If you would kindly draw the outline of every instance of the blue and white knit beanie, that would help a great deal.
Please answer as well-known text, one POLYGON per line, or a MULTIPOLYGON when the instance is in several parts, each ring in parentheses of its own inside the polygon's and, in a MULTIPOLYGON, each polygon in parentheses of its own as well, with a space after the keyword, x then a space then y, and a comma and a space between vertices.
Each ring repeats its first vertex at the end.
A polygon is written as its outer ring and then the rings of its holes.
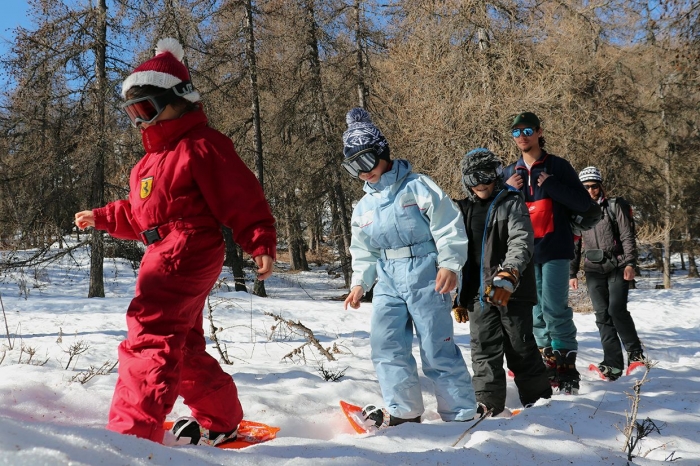
POLYGON ((349 157, 360 151, 371 147, 375 148, 380 159, 390 161, 390 152, 387 140, 376 126, 372 122, 370 114, 363 108, 357 107, 350 110, 346 116, 346 121, 348 128, 342 135, 344 147, 343 151, 345 158, 349 157))

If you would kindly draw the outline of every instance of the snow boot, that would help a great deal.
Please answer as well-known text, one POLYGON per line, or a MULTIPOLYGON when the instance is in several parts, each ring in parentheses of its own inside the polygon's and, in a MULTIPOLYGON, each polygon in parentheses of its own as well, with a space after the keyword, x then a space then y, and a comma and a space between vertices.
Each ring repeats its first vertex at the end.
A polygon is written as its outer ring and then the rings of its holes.
POLYGON ((526 408, 532 407, 539 399, 550 399, 553 394, 552 386, 548 386, 541 394, 535 395, 531 394, 525 395, 522 393, 518 394, 522 405, 526 408))
POLYGON ((614 368, 605 364, 601 363, 597 367, 603 377, 610 381, 614 381, 621 377, 622 373, 622 369, 614 368))
POLYGON ((477 404, 477 414, 472 420, 480 419, 488 415, 495 417, 504 411, 505 407, 499 407, 497 408, 493 405, 491 403, 479 401, 477 404))
POLYGON ((374 422, 373 426, 380 430, 392 426, 394 426, 409 422, 417 423, 421 423, 421 415, 414 418, 400 418, 392 416, 385 408, 378 408, 373 405, 368 405, 363 408, 362 413, 364 420, 374 422))
POLYGON ((551 347, 544 347, 539 349, 541 355, 546 368, 546 373, 552 387, 557 387, 558 385, 557 359, 556 358, 551 347))
POLYGON ((181 445, 203 445, 216 446, 236 439, 238 428, 232 430, 227 432, 220 432, 212 431, 203 427, 193 417, 182 417, 174 421, 172 429, 166 433, 166 438, 163 443, 170 446, 181 445))
POLYGON ((628 352, 628 368, 631 363, 635 362, 639 362, 646 363, 647 360, 643 353, 643 350, 639 349, 641 350, 635 350, 628 352))
POLYGON ((576 364, 577 350, 570 350, 562 349, 560 350, 553 350, 553 352, 557 362, 557 374, 559 390, 561 392, 572 395, 577 395, 580 387, 580 375, 576 368, 576 364))

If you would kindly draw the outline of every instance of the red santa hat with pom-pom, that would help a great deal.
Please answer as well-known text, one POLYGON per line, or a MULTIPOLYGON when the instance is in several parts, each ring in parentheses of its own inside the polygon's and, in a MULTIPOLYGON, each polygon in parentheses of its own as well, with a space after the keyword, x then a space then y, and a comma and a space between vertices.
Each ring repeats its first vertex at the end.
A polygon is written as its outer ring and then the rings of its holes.
MULTIPOLYGON (((155 51, 155 56, 138 66, 127 78, 122 85, 122 96, 126 99, 126 94, 130 87, 148 85, 169 89, 182 82, 190 82, 190 75, 188 69, 182 62, 184 55, 183 46, 174 38, 165 38, 158 41, 155 51)), ((200 94, 191 87, 192 91, 182 96, 193 103, 200 100, 200 94)))

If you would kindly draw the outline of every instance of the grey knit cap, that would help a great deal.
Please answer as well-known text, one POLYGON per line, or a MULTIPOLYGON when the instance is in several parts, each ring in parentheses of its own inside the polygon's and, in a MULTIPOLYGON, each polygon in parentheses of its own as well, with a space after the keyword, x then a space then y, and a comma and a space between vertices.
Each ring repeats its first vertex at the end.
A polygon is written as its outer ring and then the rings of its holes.
POLYGON ((349 157, 358 151, 370 147, 374 147, 377 151, 379 158, 389 160, 389 147, 387 141, 379 129, 373 123, 370 115, 364 108, 357 107, 350 110, 346 115, 346 121, 348 128, 343 134, 344 153, 345 157, 349 157))
POLYGON ((590 181, 602 183, 603 181, 601 172, 598 167, 592 166, 588 166, 582 170, 579 174, 579 178, 581 182, 590 182, 590 181))
POLYGON ((465 181, 465 176, 473 174, 477 172, 497 172, 496 185, 496 192, 504 187, 503 172, 502 174, 503 165, 501 159, 489 150, 485 148, 477 148, 468 152, 463 158, 461 164, 462 182, 462 186, 465 192, 470 199, 474 200, 476 197, 471 188, 465 181))

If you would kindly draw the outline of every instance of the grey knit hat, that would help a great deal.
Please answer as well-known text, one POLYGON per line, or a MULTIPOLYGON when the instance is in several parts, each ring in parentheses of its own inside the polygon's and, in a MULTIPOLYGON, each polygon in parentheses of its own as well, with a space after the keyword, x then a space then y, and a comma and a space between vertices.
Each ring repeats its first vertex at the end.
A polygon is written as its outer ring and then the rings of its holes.
POLYGON ((377 152, 377 156, 381 159, 390 160, 390 153, 388 143, 386 139, 378 128, 373 123, 370 115, 364 108, 357 107, 350 110, 346 115, 346 121, 348 128, 343 134, 344 154, 346 158, 351 156, 361 150, 373 147, 377 152))
POLYGON ((504 185, 503 176, 503 165, 501 159, 489 150, 484 148, 477 148, 468 152, 463 158, 461 164, 462 180, 462 186, 465 192, 470 199, 474 200, 476 197, 471 188, 475 184, 467 182, 473 178, 476 173, 483 173, 495 175, 496 186, 496 190, 502 189, 504 185))
POLYGON ((593 166, 588 166, 582 170, 579 174, 579 178, 581 182, 597 182, 602 183, 603 181, 602 175, 600 171, 597 167, 593 166))

